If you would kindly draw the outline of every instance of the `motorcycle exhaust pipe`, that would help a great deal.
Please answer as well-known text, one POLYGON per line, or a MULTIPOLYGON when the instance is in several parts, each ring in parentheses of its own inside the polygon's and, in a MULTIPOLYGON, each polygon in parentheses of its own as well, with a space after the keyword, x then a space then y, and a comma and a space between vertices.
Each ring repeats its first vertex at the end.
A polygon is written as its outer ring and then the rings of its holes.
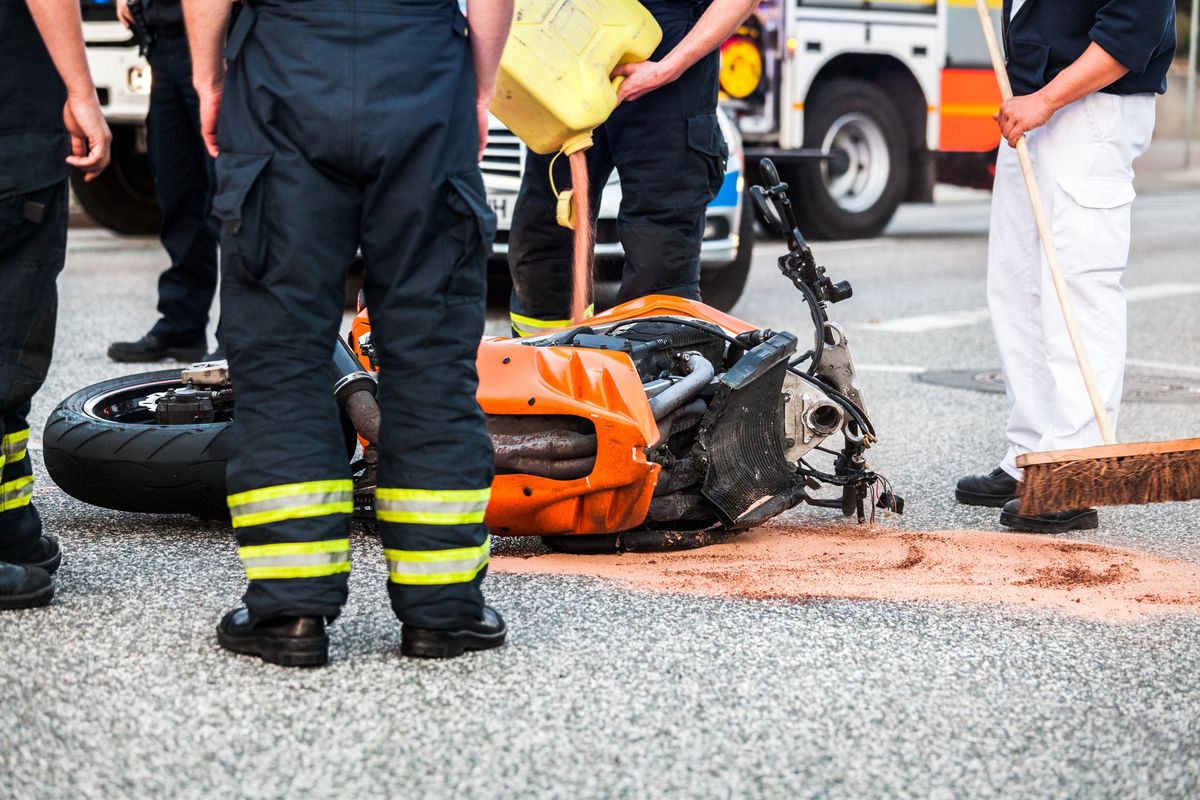
POLYGON ((682 407, 702 391, 715 378, 715 370, 712 364, 698 352, 684 352, 683 357, 686 377, 648 401, 656 422, 672 412, 682 407))
POLYGON ((374 375, 362 369, 361 364, 346 342, 339 338, 333 354, 332 371, 334 382, 333 391, 340 408, 345 413, 360 436, 372 443, 378 443, 380 428, 380 410, 377 400, 378 384, 374 375))

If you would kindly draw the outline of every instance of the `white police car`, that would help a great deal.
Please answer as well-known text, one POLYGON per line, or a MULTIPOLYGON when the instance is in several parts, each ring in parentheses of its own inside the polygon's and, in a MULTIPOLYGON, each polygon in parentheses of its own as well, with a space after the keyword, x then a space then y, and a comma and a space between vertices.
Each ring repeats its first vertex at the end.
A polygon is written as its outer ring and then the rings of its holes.
MULTIPOLYGON (((744 157, 741 134, 722 109, 717 114, 730 152, 722 187, 708 207, 701 257, 703 301, 723 310, 729 310, 741 295, 748 275, 753 245, 753 219, 749 204, 744 202, 744 157)), ((508 235, 525 162, 526 146, 493 117, 481 166, 490 204, 497 215, 498 230, 493 252, 499 260, 507 255, 508 235)), ((616 223, 621 196, 619 180, 615 170, 602 194, 596 234, 596 257, 601 279, 618 280, 623 256, 616 223)), ((598 286, 599 300, 603 303, 605 286, 598 286)))

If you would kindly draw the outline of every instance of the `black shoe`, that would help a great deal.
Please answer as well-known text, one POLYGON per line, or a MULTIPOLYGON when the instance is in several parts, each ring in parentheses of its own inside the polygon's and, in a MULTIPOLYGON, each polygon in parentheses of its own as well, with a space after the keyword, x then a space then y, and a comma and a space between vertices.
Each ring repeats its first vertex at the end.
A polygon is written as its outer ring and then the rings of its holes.
POLYGON ((223 346, 219 346, 210 352, 205 354, 202 360, 207 363, 227 360, 226 352, 223 346))
POLYGON ((237 608, 227 613, 218 625, 217 638, 222 647, 236 653, 257 656, 268 662, 283 666, 322 666, 328 663, 328 637, 325 631, 325 619, 320 616, 280 617, 258 621, 254 620, 246 608, 237 608))
POLYGON ((458 656, 467 651, 485 650, 501 646, 505 642, 507 630, 504 621, 496 610, 485 604, 482 619, 461 628, 452 630, 423 628, 405 624, 402 630, 401 652, 406 656, 422 658, 448 658, 458 656))
POLYGON ((1098 528, 1098 514, 1095 508, 1082 509, 1038 515, 1020 515, 1020 499, 1014 499, 1005 504, 1000 516, 1000 524, 1018 531, 1051 534, 1063 533, 1075 530, 1089 530, 1098 528))
POLYGON ((1016 497, 1018 481, 998 466, 990 474, 968 476, 958 480, 955 492, 956 500, 962 504, 992 507, 1002 507, 1009 501, 1016 497))
POLYGON ((0 556, 0 561, 9 563, 14 565, 41 569, 50 574, 55 573, 59 568, 62 557, 62 551, 56 540, 46 536, 42 536, 31 550, 16 557, 6 553, 0 556))
POLYGON ((50 574, 43 569, 0 562, 0 609, 21 609, 45 606, 50 603, 54 593, 54 585, 50 574))
POLYGON ((205 345, 202 340, 199 344, 182 346, 168 343, 159 337, 149 334, 134 342, 118 342, 111 345, 108 350, 108 357, 115 362, 124 363, 134 363, 167 361, 194 362, 200 360, 205 354, 205 345))

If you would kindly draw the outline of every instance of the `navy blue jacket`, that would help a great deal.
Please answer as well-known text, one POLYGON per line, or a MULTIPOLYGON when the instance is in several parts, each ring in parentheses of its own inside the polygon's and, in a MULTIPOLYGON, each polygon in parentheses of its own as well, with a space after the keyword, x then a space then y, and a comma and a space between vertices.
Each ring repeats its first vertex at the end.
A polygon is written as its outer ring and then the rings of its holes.
POLYGON ((1101 91, 1114 94, 1163 93, 1166 89, 1166 76, 1174 55, 1176 41, 1174 0, 1027 0, 1010 23, 1012 0, 1003 0, 1003 23, 1009 75, 1015 95, 1030 94, 1042 88, 1082 55, 1091 42, 1095 42, 1115 59, 1131 71, 1101 91))

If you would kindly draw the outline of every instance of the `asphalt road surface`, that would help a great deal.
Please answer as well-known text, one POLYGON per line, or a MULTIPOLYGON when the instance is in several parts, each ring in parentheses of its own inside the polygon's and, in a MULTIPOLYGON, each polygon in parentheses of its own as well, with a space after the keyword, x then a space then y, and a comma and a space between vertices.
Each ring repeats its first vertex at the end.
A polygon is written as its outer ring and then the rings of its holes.
MULTIPOLYGON (((291 671, 220 651, 212 631, 222 612, 238 602, 243 581, 228 528, 184 518, 127 515, 84 506, 41 479, 35 501, 66 554, 53 607, 0 616, 0 797, 865 797, 1200 797, 1200 618, 1185 615, 1118 624, 1008 607, 830 601, 789 604, 640 594, 592 579, 493 575, 485 588, 511 624, 508 647, 443 663, 421 663, 398 656, 400 628, 387 607, 382 560, 374 540, 357 538, 351 602, 333 630, 333 665, 320 671, 291 671)), ((989 371, 998 364, 983 306, 987 195, 949 193, 938 206, 906 207, 883 239, 816 246, 834 278, 853 281, 856 297, 833 311, 849 332, 880 435, 873 462, 908 499, 908 514, 895 523, 910 529, 998 529, 996 511, 955 506, 949 496, 957 476, 994 466, 1002 447, 1003 395, 926 383, 927 370, 989 371)), ((1165 182, 1144 188, 1136 206, 1130 286, 1130 373, 1176 390, 1173 402, 1130 401, 1121 420, 1123 439, 1173 438, 1200 434, 1200 191, 1165 182)), ((140 337, 154 321, 155 276, 164 261, 156 242, 78 230, 64 272, 56 363, 33 412, 36 466, 41 424, 58 400, 83 385, 136 370, 106 362, 105 349, 113 339, 140 337)), ((1106 510, 1093 540, 1200 563, 1200 504, 1106 510)), ((804 330, 800 299, 774 269, 781 244, 759 241, 749 288, 736 313, 765 327, 804 330)), ((537 546, 511 539, 497 545, 504 551, 537 546)), ((832 512, 797 509, 793 521, 832 512)), ((505 327, 498 310, 491 330, 505 327)))

